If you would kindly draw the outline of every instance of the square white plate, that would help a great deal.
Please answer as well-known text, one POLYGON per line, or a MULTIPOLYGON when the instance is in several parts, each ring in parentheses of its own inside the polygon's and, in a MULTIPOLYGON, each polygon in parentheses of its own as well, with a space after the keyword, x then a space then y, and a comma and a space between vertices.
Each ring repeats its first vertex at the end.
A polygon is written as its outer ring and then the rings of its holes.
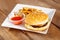
MULTIPOLYGON (((37 6, 27 5, 21 4, 17 4, 8 16, 9 16, 13 15, 15 11, 16 13, 18 10, 23 8, 24 7, 34 8, 37 9, 41 10, 49 15, 50 21, 49 26, 51 22, 53 17, 56 10, 56 9, 45 8, 43 7, 37 6)), ((9 22, 8 17, 7 17, 3 23, 2 22, 2 27, 6 27, 18 29, 29 31, 40 33, 45 34, 47 34, 49 27, 47 30, 43 31, 34 31, 26 29, 23 24, 19 25, 15 25, 9 22)))

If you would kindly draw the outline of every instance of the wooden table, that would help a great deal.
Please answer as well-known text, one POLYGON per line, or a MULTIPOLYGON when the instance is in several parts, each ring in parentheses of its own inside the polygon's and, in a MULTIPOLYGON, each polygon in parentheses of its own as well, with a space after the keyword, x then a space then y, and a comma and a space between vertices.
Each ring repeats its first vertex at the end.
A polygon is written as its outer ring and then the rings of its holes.
POLYGON ((54 8, 57 10, 55 15, 54 16, 54 17, 51 24, 49 29, 48 34, 45 35, 41 34, 35 33, 24 31, 14 29, 2 28, 2 26, 0 26, 0 36, 0 40, 60 40, 60 29, 57 28, 60 28, 60 1, 58 0, 0 0, 0 25, 1 25, 4 20, 14 7, 17 3, 24 4, 34 5, 37 6, 41 6, 45 7, 54 8))

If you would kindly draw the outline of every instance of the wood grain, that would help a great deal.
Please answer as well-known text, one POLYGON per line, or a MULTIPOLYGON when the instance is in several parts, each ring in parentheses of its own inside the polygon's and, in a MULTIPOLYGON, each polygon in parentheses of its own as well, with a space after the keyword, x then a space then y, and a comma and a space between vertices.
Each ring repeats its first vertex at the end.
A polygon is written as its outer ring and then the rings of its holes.
POLYGON ((50 25, 49 31, 48 31, 48 34, 44 35, 43 34, 33 33, 33 32, 27 32, 27 31, 17 30, 17 29, 9 29, 9 28, 4 28, 2 26, 0 26, 0 40, 60 40, 60 29, 57 29, 60 28, 60 1, 59 0, 0 0, 0 25, 1 25, 4 20, 8 15, 17 3, 20 3, 20 4, 29 4, 29 5, 42 6, 42 7, 55 8, 57 11, 56 11, 56 14, 54 16, 53 20, 52 21, 51 25, 50 25), (57 27, 59 27, 57 28, 57 27))

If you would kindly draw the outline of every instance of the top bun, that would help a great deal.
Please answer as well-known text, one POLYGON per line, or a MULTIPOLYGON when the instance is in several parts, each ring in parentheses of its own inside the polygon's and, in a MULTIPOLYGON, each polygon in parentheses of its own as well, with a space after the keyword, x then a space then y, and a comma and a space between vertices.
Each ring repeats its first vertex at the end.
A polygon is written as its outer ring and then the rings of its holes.
POLYGON ((48 15, 43 12, 38 12, 40 13, 32 13, 27 15, 25 19, 25 23, 29 24, 30 25, 41 25, 41 26, 47 23, 48 21, 48 15))

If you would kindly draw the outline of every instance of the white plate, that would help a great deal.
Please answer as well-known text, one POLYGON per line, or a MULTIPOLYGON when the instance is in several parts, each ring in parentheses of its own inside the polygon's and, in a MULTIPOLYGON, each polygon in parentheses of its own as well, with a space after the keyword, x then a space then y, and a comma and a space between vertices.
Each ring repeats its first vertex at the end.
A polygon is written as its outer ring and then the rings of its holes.
MULTIPOLYGON (((9 16, 13 15, 14 13, 14 12, 18 11, 18 10, 23 8, 24 7, 34 8, 37 9, 41 10, 49 15, 50 21, 49 26, 51 22, 53 17, 56 10, 56 9, 45 8, 43 7, 37 6, 27 5, 21 4, 17 4, 8 16, 9 16)), ((8 17, 7 17, 3 23, 2 22, 2 27, 6 27, 18 29, 29 31, 40 33, 45 34, 47 34, 49 27, 47 30, 43 31, 34 31, 26 29, 23 24, 19 25, 15 25, 9 22, 8 17)))

